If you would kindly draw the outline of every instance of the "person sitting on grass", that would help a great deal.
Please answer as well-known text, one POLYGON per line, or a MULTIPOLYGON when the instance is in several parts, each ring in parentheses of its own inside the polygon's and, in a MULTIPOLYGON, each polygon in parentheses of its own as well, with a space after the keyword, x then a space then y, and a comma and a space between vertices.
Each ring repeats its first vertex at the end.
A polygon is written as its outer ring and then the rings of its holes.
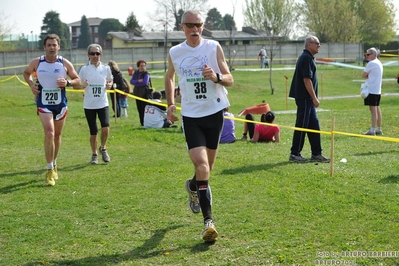
MULTIPOLYGON (((147 128, 162 128, 177 127, 177 126, 173 124, 173 122, 167 119, 166 108, 166 107, 154 104, 149 103, 145 106, 144 115, 144 127, 147 128)), ((162 98, 162 94, 160 92, 156 91, 154 92, 153 93, 153 97, 152 101, 154 102, 158 102, 160 103, 162 98)))
MULTIPOLYGON (((244 131, 243 135, 242 140, 247 140, 247 134, 249 133, 250 140, 254 143, 259 142, 280 142, 280 129, 278 126, 274 126, 261 124, 256 124, 249 122, 244 122, 244 131)), ((261 122, 266 123, 273 124, 275 117, 275 115, 271 110, 266 113, 261 115, 261 122)), ((252 114, 246 114, 246 120, 254 121, 254 118, 252 114)))
POLYGON ((234 118, 234 116, 233 114, 228 112, 229 111, 229 107, 226 107, 224 110, 224 120, 223 127, 220 140, 220 143, 233 143, 236 141, 236 137, 234 132, 235 130, 235 125, 234 120, 229 119, 225 118, 226 116, 234 118))

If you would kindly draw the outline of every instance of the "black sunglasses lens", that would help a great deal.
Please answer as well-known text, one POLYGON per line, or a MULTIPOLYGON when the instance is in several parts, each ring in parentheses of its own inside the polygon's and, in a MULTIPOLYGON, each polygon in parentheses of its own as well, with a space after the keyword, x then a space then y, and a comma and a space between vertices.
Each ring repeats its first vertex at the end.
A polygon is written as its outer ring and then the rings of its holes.
POLYGON ((185 23, 185 25, 189 28, 193 28, 195 26, 198 28, 202 27, 203 23, 185 23))

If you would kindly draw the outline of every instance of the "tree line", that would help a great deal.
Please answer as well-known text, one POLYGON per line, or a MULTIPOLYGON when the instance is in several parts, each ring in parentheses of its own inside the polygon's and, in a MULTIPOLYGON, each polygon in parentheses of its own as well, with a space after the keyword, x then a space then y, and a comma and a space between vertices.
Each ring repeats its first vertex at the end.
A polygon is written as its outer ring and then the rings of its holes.
MULTIPOLYGON (((280 36, 284 39, 289 39, 304 35, 311 34, 317 35, 321 42, 362 42, 366 44, 378 46, 386 44, 395 37, 398 27, 395 22, 395 8, 391 0, 265 0, 245 0, 245 6, 243 7, 244 25, 266 32, 271 35, 280 36)), ((237 30, 234 18, 236 6, 232 0, 233 13, 223 15, 215 8, 209 8, 208 0, 153 0, 156 4, 156 10, 154 10, 154 19, 145 26, 140 25, 134 13, 130 13, 124 25, 117 19, 104 19, 99 26, 99 34, 101 38, 105 39, 109 31, 130 31, 136 28, 143 31, 158 28, 160 24, 167 30, 172 30, 176 31, 180 29, 181 18, 185 10, 196 9, 206 14, 204 23, 206 28, 210 30, 237 30)), ((45 15, 41 29, 40 44, 45 35, 49 33, 55 33, 60 36, 62 48, 70 48, 70 34, 68 25, 60 21, 58 12, 50 11, 45 15)), ((81 29, 78 46, 80 48, 86 48, 92 41, 90 28, 86 16, 83 15, 81 21, 81 29)), ((2 44, 3 37, 8 33, 9 27, 0 19, 0 49, 9 49, 2 44)))

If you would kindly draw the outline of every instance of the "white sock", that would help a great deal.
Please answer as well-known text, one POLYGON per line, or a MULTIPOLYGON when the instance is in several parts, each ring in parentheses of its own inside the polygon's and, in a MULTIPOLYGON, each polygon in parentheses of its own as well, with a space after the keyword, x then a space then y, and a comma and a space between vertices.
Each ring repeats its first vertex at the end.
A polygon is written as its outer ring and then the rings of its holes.
POLYGON ((53 162, 53 166, 56 166, 56 158, 53 162))
POLYGON ((51 162, 52 163, 47 163, 47 169, 49 170, 53 169, 53 163, 51 162))

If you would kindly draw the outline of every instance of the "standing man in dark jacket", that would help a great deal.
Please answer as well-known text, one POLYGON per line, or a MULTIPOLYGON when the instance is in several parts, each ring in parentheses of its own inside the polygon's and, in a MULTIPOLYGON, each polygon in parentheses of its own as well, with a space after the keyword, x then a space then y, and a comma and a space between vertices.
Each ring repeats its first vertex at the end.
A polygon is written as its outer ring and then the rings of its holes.
MULTIPOLYGON (((304 128, 319 131, 320 129, 319 121, 317 116, 316 109, 320 104, 318 97, 318 82, 316 70, 317 70, 316 63, 313 56, 318 53, 321 45, 317 37, 315 36, 308 36, 305 41, 305 48, 297 61, 296 67, 290 89, 289 97, 295 98, 295 100, 297 107, 297 111, 295 127, 300 128, 304 128)), ((330 162, 330 159, 323 156, 322 153, 321 140, 320 133, 310 132, 295 130, 293 136, 291 151, 289 161, 301 163, 308 162, 322 162, 326 163, 330 162), (312 155, 310 159, 304 158, 301 154, 304 144, 305 136, 307 133, 310 144, 312 155)))

